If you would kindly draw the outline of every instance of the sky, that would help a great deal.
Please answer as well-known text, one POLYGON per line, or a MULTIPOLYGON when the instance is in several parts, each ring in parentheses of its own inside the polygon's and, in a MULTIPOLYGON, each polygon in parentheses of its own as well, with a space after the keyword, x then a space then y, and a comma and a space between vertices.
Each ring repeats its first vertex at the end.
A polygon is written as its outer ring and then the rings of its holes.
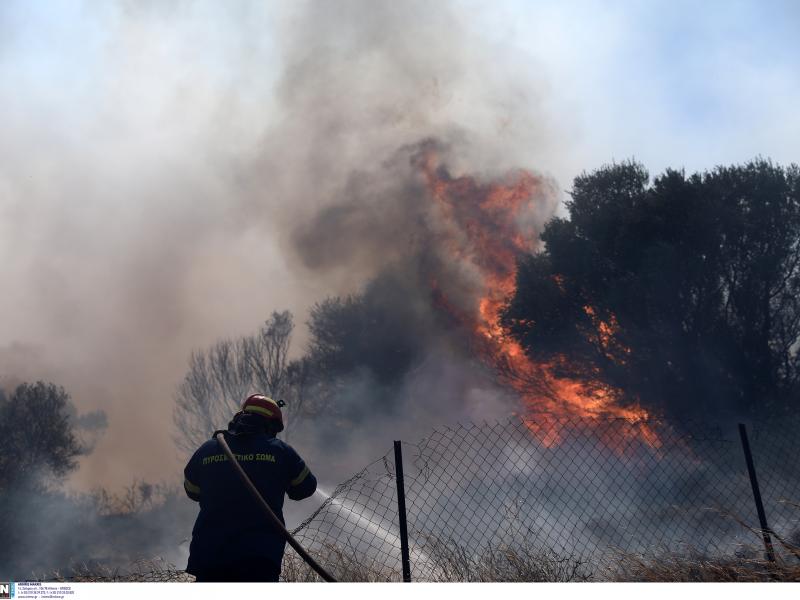
POLYGON ((800 7, 795 2, 637 2, 633 1, 587 2, 500 3, 474 24, 498 43, 507 43, 525 56, 528 66, 543 74, 547 90, 546 105, 565 145, 550 167, 566 188, 576 172, 597 167, 600 163, 636 157, 655 174, 668 167, 702 170, 721 164, 745 161, 759 154, 784 163, 797 162, 800 121, 796 109, 800 86, 797 58, 800 52, 800 7))
POLYGON ((380 162, 395 144, 455 131, 468 142, 460 167, 489 173, 521 167, 551 176, 565 192, 576 175, 610 162, 635 158, 656 174, 668 167, 702 170, 762 156, 784 164, 800 161, 800 6, 795 2, 519 1, 427 3, 314 2, 109 2, 5 0, 0 6, 0 384, 41 378, 65 385, 80 411, 106 410, 110 428, 70 481, 77 488, 126 485, 134 478, 173 480, 182 465, 169 435, 174 391, 184 373, 189 353, 222 337, 252 333, 272 310, 293 309, 299 325, 294 352, 302 351, 304 314, 323 295, 351 290, 359 281, 342 273, 328 278, 301 276, 287 244, 287 229, 306 212, 324 204, 329 191, 353 169, 380 162), (312 165, 325 185, 307 179, 312 165))

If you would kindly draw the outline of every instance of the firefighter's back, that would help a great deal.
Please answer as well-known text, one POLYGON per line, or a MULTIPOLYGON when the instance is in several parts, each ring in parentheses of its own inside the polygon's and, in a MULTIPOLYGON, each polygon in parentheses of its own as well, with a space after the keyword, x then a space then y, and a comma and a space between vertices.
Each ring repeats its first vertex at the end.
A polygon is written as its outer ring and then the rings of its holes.
MULTIPOLYGON (((192 534, 188 571, 196 575, 232 568, 250 563, 267 564, 279 570, 285 546, 283 538, 272 526, 226 457, 217 441, 212 439, 202 445, 191 458, 185 470, 187 494, 199 501, 200 509, 192 534)), ((248 418, 254 423, 255 415, 244 415, 225 437, 238 462, 276 515, 283 521, 282 511, 285 493, 297 500, 310 496, 316 490, 316 480, 293 448, 270 433, 248 426, 248 418)))

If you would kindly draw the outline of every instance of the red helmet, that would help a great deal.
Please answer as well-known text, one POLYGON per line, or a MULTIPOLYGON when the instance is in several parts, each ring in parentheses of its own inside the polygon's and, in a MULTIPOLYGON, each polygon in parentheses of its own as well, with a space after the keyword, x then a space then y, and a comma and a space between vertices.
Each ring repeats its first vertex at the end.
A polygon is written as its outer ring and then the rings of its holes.
POLYGON ((278 426, 278 433, 284 429, 282 413, 278 402, 266 396, 259 394, 255 394, 248 397, 242 406, 242 412, 258 414, 264 418, 272 421, 276 421, 278 426))

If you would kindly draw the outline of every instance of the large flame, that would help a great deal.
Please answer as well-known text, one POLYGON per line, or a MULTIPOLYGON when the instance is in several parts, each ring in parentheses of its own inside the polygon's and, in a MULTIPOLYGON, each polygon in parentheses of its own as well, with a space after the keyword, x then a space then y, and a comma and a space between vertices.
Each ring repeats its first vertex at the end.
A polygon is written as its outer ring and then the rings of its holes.
MULTIPOLYGON (((427 186, 445 218, 453 227, 447 246, 455 259, 470 262, 479 274, 481 291, 473 314, 456 311, 443 297, 447 291, 437 290, 443 305, 471 328, 481 356, 496 369, 504 383, 518 392, 531 419, 526 419, 529 428, 544 445, 553 446, 562 439, 564 424, 576 417, 607 422, 609 417, 624 420, 626 437, 633 435, 653 447, 660 446, 659 438, 647 422, 649 414, 639 406, 623 407, 616 403, 617 391, 598 380, 590 385, 554 375, 554 365, 533 362, 502 326, 500 316, 505 300, 514 293, 516 261, 521 254, 537 250, 539 232, 522 224, 526 212, 543 192, 544 181, 527 171, 519 171, 503 182, 484 184, 469 176, 452 177, 440 163, 435 149, 427 147, 417 160, 427 186)), ((613 317, 605 321, 599 319, 593 307, 587 305, 584 309, 597 330, 603 349, 618 356, 621 346, 614 340, 618 325, 613 317)), ((619 449, 629 440, 620 438, 619 431, 611 433, 604 427, 607 446, 619 449)), ((622 355, 630 350, 622 347, 622 355)))

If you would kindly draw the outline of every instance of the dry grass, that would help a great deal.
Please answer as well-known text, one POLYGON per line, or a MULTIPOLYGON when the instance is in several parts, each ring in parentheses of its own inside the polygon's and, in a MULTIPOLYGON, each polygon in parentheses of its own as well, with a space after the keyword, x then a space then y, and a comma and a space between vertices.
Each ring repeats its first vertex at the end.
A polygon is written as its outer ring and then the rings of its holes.
MULTIPOLYGON (((773 581, 800 582, 800 546, 795 539, 788 541, 773 531, 769 532, 773 545, 773 560, 768 560, 762 541, 762 530, 749 526, 739 517, 730 513, 724 513, 753 535, 752 542, 739 548, 736 556, 720 557, 708 557, 689 549, 679 553, 666 551, 646 555, 618 552, 613 566, 607 570, 606 579, 613 581, 658 582, 768 582, 773 581)), ((800 508, 795 502, 786 503, 800 508)))
MULTIPOLYGON (((772 563, 757 556, 745 557, 710 558, 683 553, 660 552, 649 555, 618 552, 613 564, 592 574, 586 563, 572 557, 562 557, 548 550, 516 548, 498 546, 476 557, 471 557, 462 550, 450 548, 424 569, 412 564, 412 577, 414 581, 463 582, 531 582, 606 581, 629 582, 767 582, 771 581, 800 582, 800 562, 785 554, 772 563)), ((84 565, 72 568, 69 576, 56 572, 43 579, 51 581, 102 582, 192 582, 194 577, 159 560, 142 560, 124 570, 84 565)), ((401 572, 372 567, 353 553, 337 548, 329 548, 321 562, 330 568, 337 580, 352 582, 401 581, 401 572)), ((319 577, 294 553, 287 553, 283 565, 282 582, 320 582, 319 577)))
POLYGON ((49 581, 96 582, 174 582, 178 583, 193 582, 195 578, 159 557, 151 559, 142 559, 134 562, 126 568, 111 568, 102 565, 82 563, 72 566, 65 573, 55 571, 43 577, 42 580, 49 581))
MULTIPOLYGON (((537 549, 527 545, 516 546, 502 545, 487 548, 479 556, 472 555, 463 547, 452 542, 429 538, 423 549, 428 560, 412 564, 412 581, 458 582, 486 582, 493 581, 516 582, 546 582, 590 581, 591 575, 586 563, 574 557, 561 556, 550 550, 537 549)), ((402 581, 401 570, 392 570, 372 563, 357 553, 334 545, 327 545, 322 552, 315 552, 315 556, 329 569, 337 580, 349 582, 402 581)), ((321 581, 314 572, 294 553, 287 552, 283 565, 282 580, 289 582, 321 581)))
MULTIPOLYGON (((428 537, 414 551, 425 557, 412 563, 412 580, 418 581, 461 582, 561 582, 584 581, 649 582, 766 582, 773 581, 800 582, 800 548, 794 539, 791 543, 772 532, 776 561, 765 560, 760 530, 754 529, 735 519, 754 535, 752 544, 740 547, 733 556, 710 557, 687 548, 679 553, 666 549, 645 554, 636 554, 618 550, 604 566, 592 568, 588 562, 577 556, 567 556, 523 542, 511 545, 494 545, 475 555, 453 540, 428 537)), ((46 580, 103 581, 191 582, 193 577, 160 559, 136 561, 127 569, 110 569, 97 565, 80 565, 69 569, 69 574, 53 573, 46 580)), ((393 570, 368 559, 353 549, 327 543, 312 553, 340 581, 355 582, 400 581, 402 577, 399 566, 393 570)), ((283 563, 281 580, 289 582, 317 582, 321 580, 295 552, 288 548, 283 563)))
MULTIPOLYGON (((376 564, 355 551, 331 544, 327 544, 313 553, 314 557, 330 572, 337 581, 356 582, 373 582, 402 581, 402 575, 399 571, 395 571, 376 564)), ((282 566, 281 580, 288 582, 321 582, 321 578, 293 551, 287 549, 282 566)))
MULTIPOLYGON (((736 556, 722 557, 708 557, 690 550, 679 553, 666 551, 647 555, 618 552, 613 566, 607 570, 607 579, 613 581, 684 582, 764 582, 773 581, 796 582, 800 581, 800 547, 771 532, 774 552, 774 560, 768 560, 763 546, 750 545, 741 547, 736 556)), ((761 538, 761 531, 742 524, 744 527, 761 538)))
POLYGON ((650 556, 643 555, 622 554, 613 569, 608 575, 610 581, 658 582, 766 582, 773 581, 796 582, 800 581, 800 562, 790 562, 782 557, 773 563, 761 558, 744 558, 736 557, 717 559, 698 557, 694 558, 681 554, 664 553, 650 556))
POLYGON ((561 555, 550 549, 543 549, 524 542, 512 545, 504 544, 486 547, 478 556, 469 553, 466 548, 450 540, 444 540, 428 537, 423 547, 428 559, 427 564, 417 566, 417 579, 428 581, 453 582, 564 582, 587 581, 592 580, 592 574, 587 563, 578 557, 561 555))

